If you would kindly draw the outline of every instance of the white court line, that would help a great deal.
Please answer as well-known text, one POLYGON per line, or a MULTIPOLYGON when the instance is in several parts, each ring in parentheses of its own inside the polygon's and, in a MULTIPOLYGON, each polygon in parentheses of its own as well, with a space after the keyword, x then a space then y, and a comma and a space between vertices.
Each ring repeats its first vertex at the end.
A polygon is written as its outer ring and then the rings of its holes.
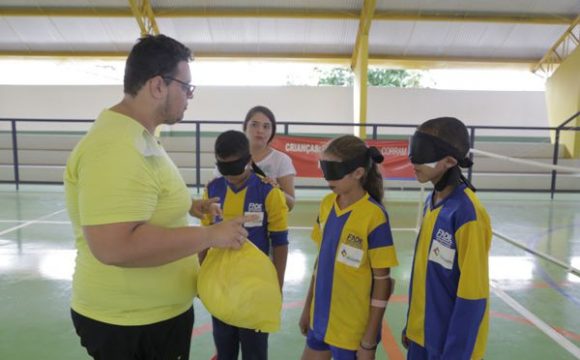
POLYGON ((532 254, 542 258, 555 264, 561 267, 570 273, 580 278, 580 269, 574 267, 570 264, 568 264, 550 255, 540 251, 531 248, 527 246, 522 243, 494 230, 492 231, 494 235, 517 247, 532 254))
POLYGON ((53 216, 60 213, 64 212, 66 209, 62 209, 57 211, 56 211, 47 215, 40 217, 34 220, 31 220, 19 225, 10 228, 2 231, 0 232, 0 236, 4 235, 15 230, 31 225, 36 223, 40 223, 45 219, 53 216))
POLYGON ((495 281, 491 281, 491 284, 493 292, 508 305, 513 309, 520 314, 527 320, 534 325, 546 335, 556 342, 556 343, 569 352, 578 359, 580 359, 580 349, 562 335, 531 312, 498 287, 495 281))

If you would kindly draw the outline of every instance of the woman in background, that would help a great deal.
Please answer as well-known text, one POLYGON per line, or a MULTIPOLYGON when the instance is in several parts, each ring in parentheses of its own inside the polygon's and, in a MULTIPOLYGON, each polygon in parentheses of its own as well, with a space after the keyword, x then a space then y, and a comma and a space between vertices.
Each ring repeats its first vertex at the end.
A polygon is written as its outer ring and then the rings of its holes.
POLYGON ((269 146, 276 133, 276 122, 275 117, 271 110, 264 106, 255 106, 247 112, 243 125, 243 130, 248 138, 253 162, 261 169, 274 185, 278 185, 285 195, 286 202, 290 211, 294 207, 295 198, 294 179, 296 175, 296 171, 293 165, 292 161, 288 155, 269 146))

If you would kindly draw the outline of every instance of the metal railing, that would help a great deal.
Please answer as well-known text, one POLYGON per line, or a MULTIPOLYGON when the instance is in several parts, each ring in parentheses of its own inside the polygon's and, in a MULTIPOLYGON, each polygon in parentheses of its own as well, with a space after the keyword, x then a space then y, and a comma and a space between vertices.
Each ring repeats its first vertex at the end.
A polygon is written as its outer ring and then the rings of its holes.
MULTIPOLYGON (((17 190, 21 184, 62 184, 62 182, 32 181, 21 181, 20 176, 20 166, 18 154, 18 123, 61 123, 65 124, 76 123, 91 123, 95 120, 75 119, 11 119, 1 118, 0 123, 9 123, 12 143, 12 151, 14 180, 2 180, 0 183, 14 183, 17 190)), ((556 127, 531 127, 509 126, 488 126, 484 125, 468 126, 471 146, 474 147, 476 140, 476 131, 481 130, 497 130, 501 131, 512 130, 535 131, 554 131, 554 150, 552 164, 557 166, 559 157, 560 135, 562 131, 579 131, 580 127, 571 127, 565 126, 580 116, 580 112, 578 112, 556 127)), ((381 128, 415 129, 416 125, 401 124, 337 123, 327 122, 323 123, 303 122, 277 122, 278 126, 283 128, 283 134, 289 135, 291 126, 337 127, 365 127, 371 139, 378 139, 381 128)), ((211 121, 207 120, 199 121, 184 120, 178 124, 190 124, 194 126, 195 136, 195 161, 196 179, 195 184, 188 184, 198 188, 202 187, 201 178, 201 137, 203 125, 230 125, 241 128, 242 121, 211 121)), ((557 171, 552 169, 550 193, 552 198, 558 190, 556 186, 557 171)), ((467 179, 471 180, 474 171, 469 167, 467 179)))
MULTIPOLYGON (((555 129, 554 140, 553 166, 558 164, 559 152, 560 133, 562 130, 573 129, 565 126, 580 116, 580 111, 575 114, 563 122, 555 129)), ((551 186, 550 192, 552 200, 556 189, 556 183, 557 171, 552 169, 551 186)), ((578 129, 578 127, 575 128, 578 129)))

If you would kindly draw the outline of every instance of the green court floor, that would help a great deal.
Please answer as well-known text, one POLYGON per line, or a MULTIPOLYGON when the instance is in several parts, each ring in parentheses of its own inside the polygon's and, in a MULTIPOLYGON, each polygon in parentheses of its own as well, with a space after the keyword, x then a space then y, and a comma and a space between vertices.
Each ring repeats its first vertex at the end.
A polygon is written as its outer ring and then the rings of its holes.
MULTIPOLYGON (((1 185, 0 190, 0 359, 88 359, 74 332, 69 316, 69 302, 75 255, 73 236, 64 206, 62 187, 25 187, 16 193, 13 186, 1 185)), ((498 237, 494 237, 490 261, 492 287, 491 304, 491 328, 486 359, 580 359, 580 278, 549 262, 518 248, 498 237)), ((580 269, 580 195, 560 195, 552 202, 547 194, 506 194, 480 193, 491 216, 494 230, 565 263, 580 269)), ((281 331, 270 336, 270 359, 298 359, 304 346, 304 339, 299 333, 297 324, 315 256, 315 248, 309 237, 309 229, 316 217, 317 203, 323 192, 298 192, 299 203, 291 214, 290 251, 284 293, 283 325, 281 331)), ((393 272, 398 286, 388 307, 383 328, 383 340, 376 359, 402 359, 406 354, 399 341, 407 308, 407 290, 415 238, 419 194, 415 192, 395 192, 387 194, 387 203, 400 264, 393 272)), ((208 360, 213 353, 210 316, 196 299, 191 359, 208 360)))

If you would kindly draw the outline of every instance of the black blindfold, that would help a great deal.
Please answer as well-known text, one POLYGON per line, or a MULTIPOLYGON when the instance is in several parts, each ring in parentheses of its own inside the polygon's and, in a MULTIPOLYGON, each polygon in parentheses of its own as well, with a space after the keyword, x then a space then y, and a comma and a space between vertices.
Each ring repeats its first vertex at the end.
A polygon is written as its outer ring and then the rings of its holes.
POLYGON ((461 167, 469 167, 473 164, 470 159, 465 157, 465 154, 461 154, 456 148, 439 138, 422 132, 416 131, 410 140, 408 156, 412 164, 426 164, 436 162, 447 156, 450 156, 456 159, 461 167))
POLYGON ((251 158, 249 154, 237 160, 225 162, 217 160, 216 164, 219 171, 223 176, 236 176, 242 174, 245 170, 247 165, 251 158))
POLYGON ((336 161, 330 161, 320 160, 320 167, 326 180, 330 181, 343 179, 342 178, 360 167, 366 168, 370 159, 377 163, 381 163, 384 159, 382 155, 376 147, 371 147, 367 149, 366 153, 362 155, 349 160, 340 162, 336 161))

